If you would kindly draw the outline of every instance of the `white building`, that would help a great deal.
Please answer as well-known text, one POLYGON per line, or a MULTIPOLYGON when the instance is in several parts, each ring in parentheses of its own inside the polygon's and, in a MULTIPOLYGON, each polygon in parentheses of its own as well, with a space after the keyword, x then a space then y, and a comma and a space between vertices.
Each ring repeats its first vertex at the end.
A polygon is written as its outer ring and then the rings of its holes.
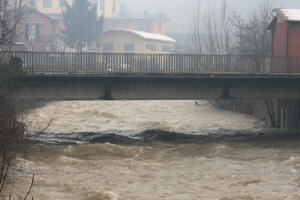
POLYGON ((151 33, 145 32, 126 29, 118 29, 116 30, 106 31, 101 34, 98 41, 97 46, 97 50, 101 52, 108 52, 129 53, 169 53, 173 51, 176 41, 173 39, 165 35, 151 33))

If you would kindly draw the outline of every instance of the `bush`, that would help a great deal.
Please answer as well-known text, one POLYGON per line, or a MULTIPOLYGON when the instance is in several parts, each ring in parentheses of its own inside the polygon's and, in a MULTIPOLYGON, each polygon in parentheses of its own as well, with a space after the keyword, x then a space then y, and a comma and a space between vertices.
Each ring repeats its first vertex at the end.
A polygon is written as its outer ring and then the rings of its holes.
POLYGON ((4 188, 9 172, 11 166, 16 154, 22 149, 23 139, 23 135, 25 131, 24 125, 17 121, 17 115, 15 111, 15 107, 9 91, 10 78, 22 74, 22 72, 11 67, 5 64, 0 64, 0 196, 4 193, 4 188))

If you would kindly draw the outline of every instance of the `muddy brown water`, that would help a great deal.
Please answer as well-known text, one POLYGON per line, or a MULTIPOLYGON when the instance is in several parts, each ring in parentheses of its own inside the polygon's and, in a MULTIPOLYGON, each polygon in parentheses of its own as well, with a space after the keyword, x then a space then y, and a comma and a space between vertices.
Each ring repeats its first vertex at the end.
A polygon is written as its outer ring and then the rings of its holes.
POLYGON ((12 189, 16 199, 21 198, 30 181, 30 176, 33 172, 36 178, 32 192, 35 200, 211 200, 295 200, 300 199, 300 138, 297 134, 283 133, 265 128, 265 124, 259 120, 250 116, 216 109, 205 101, 199 101, 196 106, 194 101, 107 101, 103 102, 53 102, 44 107, 31 111, 25 120, 29 142, 34 144, 27 152, 18 156, 17 161, 18 168, 21 173, 12 189), (46 129, 50 121, 50 126, 46 129))

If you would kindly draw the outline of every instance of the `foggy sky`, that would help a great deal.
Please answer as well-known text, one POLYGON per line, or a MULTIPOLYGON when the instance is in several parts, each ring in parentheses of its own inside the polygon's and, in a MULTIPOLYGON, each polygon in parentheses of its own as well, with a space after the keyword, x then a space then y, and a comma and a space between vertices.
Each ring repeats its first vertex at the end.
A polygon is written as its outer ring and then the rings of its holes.
MULTIPOLYGON (((125 2, 128 10, 131 15, 137 17, 142 17, 145 11, 153 11, 157 10, 162 13, 166 14, 170 20, 169 23, 169 33, 186 33, 191 32, 194 15, 197 7, 200 5, 203 10, 208 9, 209 5, 220 4, 221 0, 121 0, 121 2, 125 2)), ((247 15, 249 13, 259 5, 264 0, 228 0, 229 8, 236 11, 239 13, 247 15)), ((271 0, 275 8, 296 8, 300 9, 300 0, 271 0)))

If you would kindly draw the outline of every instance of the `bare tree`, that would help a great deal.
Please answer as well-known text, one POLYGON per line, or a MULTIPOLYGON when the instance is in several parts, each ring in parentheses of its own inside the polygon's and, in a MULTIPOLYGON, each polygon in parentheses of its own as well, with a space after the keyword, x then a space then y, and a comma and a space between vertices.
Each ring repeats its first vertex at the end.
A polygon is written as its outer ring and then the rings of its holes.
MULTIPOLYGON (((246 17, 244 17, 239 13, 228 10, 228 5, 226 0, 223 0, 220 8, 213 5, 212 7, 202 14, 199 6, 197 9, 196 15, 194 21, 194 34, 193 43, 195 52, 203 53, 218 54, 254 55, 259 55, 252 58, 258 69, 258 70, 268 69, 268 61, 266 55, 270 55, 271 45, 271 34, 266 30, 273 17, 272 10, 273 6, 270 0, 265 0, 251 13, 246 17), (221 13, 221 15, 217 15, 216 12, 221 13)), ((278 127, 279 107, 278 109, 279 104, 276 100, 266 99, 264 103, 266 108, 266 112, 269 117, 272 127, 278 127)), ((232 108, 243 103, 238 101, 232 102, 217 101, 213 104, 224 105, 232 108)))
POLYGON ((232 38, 231 27, 229 12, 227 2, 226 0, 222 0, 220 8, 215 5, 211 5, 207 8, 205 12, 202 13, 200 3, 197 9, 193 26, 193 48, 192 48, 195 52, 215 54, 226 54, 230 53, 230 46, 232 38), (222 13, 220 14, 216 13, 222 13))
POLYGON ((13 43, 17 36, 17 30, 16 32, 17 27, 23 16, 24 15, 22 7, 22 1, 20 0, 0 0, 0 31, 1 35, 0 40, 0 45, 8 45, 13 43))
MULTIPOLYGON (((7 60, 1 59, 0 68, 0 193, 1 199, 7 182, 9 173, 14 159, 17 153, 22 150, 23 144, 24 125, 17 120, 17 114, 15 111, 15 107, 13 99, 10 95, 9 88, 9 80, 11 75, 16 72, 12 71, 15 69, 7 66, 8 65, 2 62, 7 60)), ((17 30, 17 26, 22 18, 23 15, 22 2, 21 0, 0 0, 0 44, 1 48, 14 44, 18 34, 17 30)), ((27 199, 29 193, 31 189, 34 180, 34 176, 33 176, 31 185, 29 191, 26 195, 24 199, 27 199)), ((4 56, 1 52, 1 58, 4 58, 5 54, 4 56)), ((13 196, 9 195, 8 199, 11 199, 13 196)))
POLYGON ((222 0, 221 6, 211 5, 202 14, 200 3, 197 9, 193 26, 193 50, 197 52, 215 54, 229 54, 262 55, 269 55, 270 49, 270 35, 267 30, 268 25, 272 19, 273 16, 272 11, 273 6, 270 0, 265 0, 247 17, 243 17, 236 12, 229 10, 227 0, 222 0))
MULTIPOLYGON (((20 152, 23 151, 25 146, 23 141, 23 137, 25 130, 24 124, 23 124, 16 119, 18 119, 13 99, 10 95, 9 90, 9 82, 10 76, 3 64, 0 67, 0 74, 2 75, 0 78, 0 139, 0 199, 3 197, 7 183, 11 168, 13 164, 15 156, 20 152)), ((32 178, 31 184, 27 193, 24 199, 27 199, 30 192, 32 188, 34 180, 34 175, 32 178)), ((13 197, 8 193, 8 199, 11 199, 13 197)))
POLYGON ((201 11, 201 6, 200 2, 196 11, 196 13, 194 17, 193 26, 193 37, 191 39, 192 44, 191 45, 191 51, 199 53, 202 53, 203 48, 203 44, 201 30, 201 11))
POLYGON ((271 47, 271 36, 267 29, 267 28, 273 17, 272 10, 273 6, 269 0, 265 0, 264 2, 245 19, 240 15, 235 12, 232 15, 230 20, 233 27, 234 42, 233 45, 233 53, 237 54, 254 55, 269 55, 271 47))

